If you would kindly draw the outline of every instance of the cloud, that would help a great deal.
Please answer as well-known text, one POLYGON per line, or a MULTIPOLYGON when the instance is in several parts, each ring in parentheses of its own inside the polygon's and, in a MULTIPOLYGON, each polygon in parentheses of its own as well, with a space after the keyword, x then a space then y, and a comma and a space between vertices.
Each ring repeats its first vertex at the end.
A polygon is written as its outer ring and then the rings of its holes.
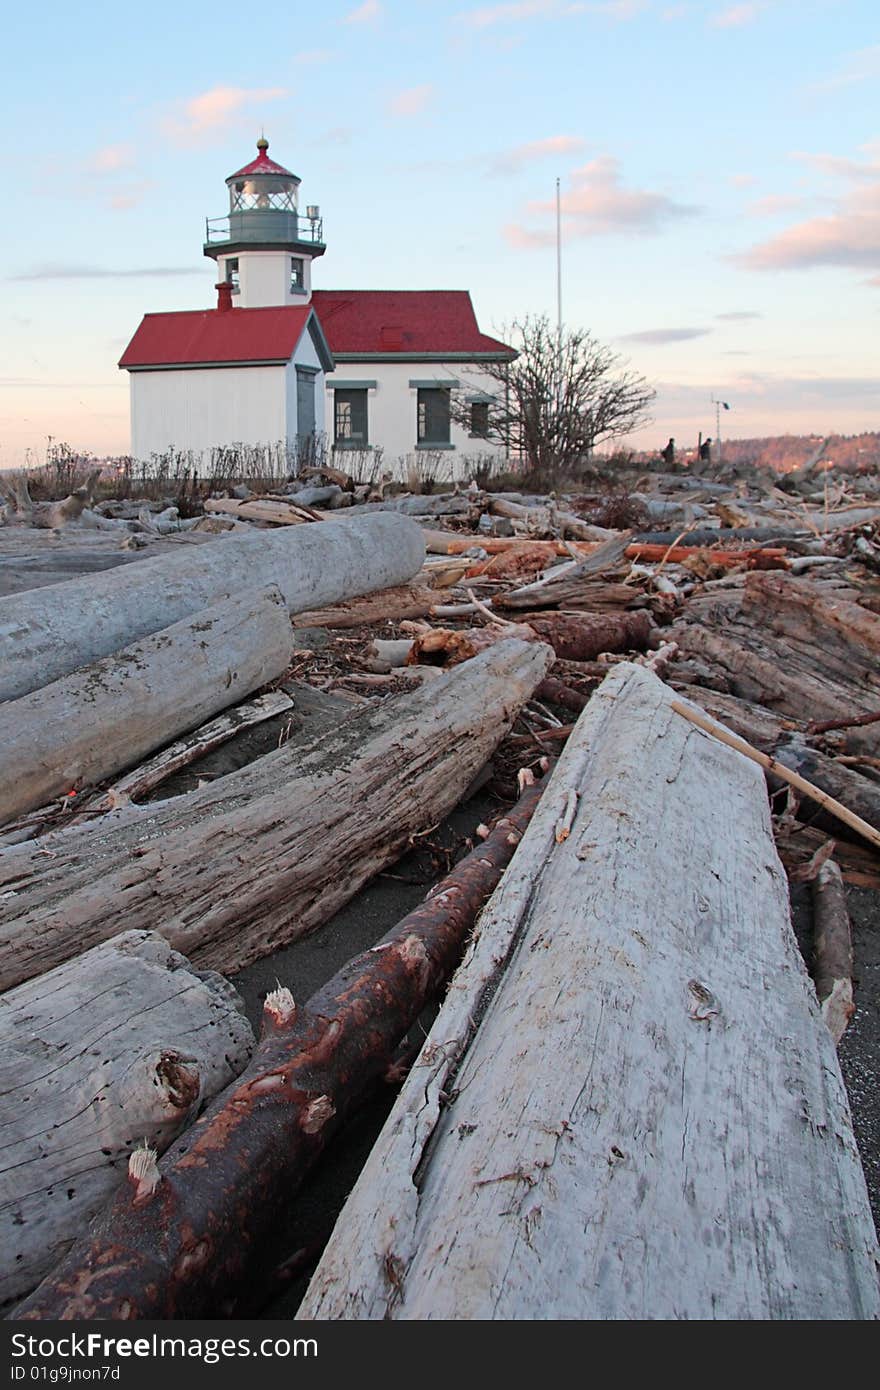
POLYGON ((763 314, 755 311, 732 311, 734 312, 720 313, 714 316, 716 319, 722 321, 743 321, 754 320, 763 318, 763 314))
POLYGON ((849 55, 848 65, 826 79, 812 85, 811 90, 816 92, 823 91, 830 91, 862 82, 874 80, 880 77, 880 45, 873 45, 849 55))
POLYGON ((777 235, 756 245, 732 260, 745 268, 758 271, 789 270, 831 266, 876 271, 880 268, 880 178, 874 184, 854 190, 838 201, 835 210, 831 215, 812 218, 793 225, 777 235))
POLYGON ((140 205, 146 195, 156 185, 153 180, 144 179, 118 188, 109 196, 109 206, 114 210, 128 210, 140 205))
POLYGON ((708 334, 713 331, 708 328, 693 328, 683 327, 681 328, 653 329, 622 335, 618 340, 622 342, 638 343, 645 345, 660 345, 691 340, 708 334))
POLYGON ((433 97, 434 89, 433 84, 424 84, 419 86, 402 90, 390 98, 386 104, 386 108, 389 114, 395 117, 411 117, 423 111, 433 97))
POLYGON ((362 4, 344 16, 341 22, 350 25, 356 25, 374 22, 382 16, 383 6, 376 0, 365 0, 362 4))
POLYGON ((617 22, 624 22, 634 19, 648 8, 650 0, 586 0, 582 3, 568 3, 564 0, 517 0, 513 3, 501 3, 464 12, 457 17, 470 27, 485 30, 495 26, 533 19, 559 20, 589 14, 617 22))
MULTIPOLYGON (((643 190, 625 188, 621 185, 618 161, 610 156, 602 156, 574 171, 571 176, 571 186, 561 197, 560 203, 565 235, 569 239, 616 233, 649 234, 658 232, 666 222, 697 213, 697 208, 677 203, 664 194, 643 190)), ((554 238, 555 232, 541 228, 533 230, 509 225, 503 233, 510 244, 521 247, 548 245, 554 238)), ((534 215, 555 215, 556 205, 554 200, 530 203, 529 208, 534 215)))
POLYGON ((753 186, 757 181, 755 175, 748 173, 733 174, 728 176, 728 182, 735 187, 746 187, 753 186))
POLYGON ((236 116, 248 108, 282 99, 290 95, 285 88, 246 88, 218 86, 202 93, 178 105, 178 109, 165 123, 166 133, 175 136, 198 137, 224 127, 236 116))
POLYGON ((514 3, 503 3, 468 11, 459 16, 468 26, 479 29, 485 29, 495 25, 540 17, 553 18, 562 18, 585 12, 589 6, 585 4, 572 4, 560 3, 560 0, 519 0, 514 3))
POLYGON ((789 212, 803 206, 804 199, 794 195, 772 194, 759 199, 755 200, 748 205, 748 210, 752 213, 759 216, 774 216, 784 212, 789 212))
POLYGON ((110 269, 99 267, 70 264, 50 264, 37 267, 5 278, 15 282, 32 282, 50 280, 63 280, 153 278, 186 276, 204 273, 197 267, 148 267, 121 269, 110 269))
POLYGON ((858 181, 872 181, 880 178, 880 156, 874 157, 877 150, 877 142, 870 142, 860 147, 871 157, 868 163, 850 158, 823 153, 815 154, 795 152, 793 158, 811 165, 822 173, 834 177, 842 177, 858 181))
POLYGON ((497 155, 492 162, 492 168, 495 172, 504 173, 514 172, 525 165, 554 156, 561 156, 579 152, 585 148, 586 141, 580 137, 564 135, 557 135, 519 145, 497 155))
POLYGON ((764 7, 762 3, 743 3, 731 7, 715 15, 710 21, 713 27, 725 29, 729 28, 742 27, 755 21, 764 7))
POLYGON ((134 161, 134 148, 129 144, 116 144, 106 146, 96 151, 87 164, 87 171, 94 174, 109 174, 130 168, 134 161))

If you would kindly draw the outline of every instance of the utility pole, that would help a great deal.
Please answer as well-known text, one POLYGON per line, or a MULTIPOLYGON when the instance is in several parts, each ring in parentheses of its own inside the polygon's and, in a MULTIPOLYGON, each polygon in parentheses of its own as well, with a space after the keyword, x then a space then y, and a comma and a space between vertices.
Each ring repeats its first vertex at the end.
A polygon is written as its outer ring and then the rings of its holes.
POLYGON ((563 395, 562 368, 562 281, 561 258, 561 201, 560 178, 556 177, 556 238, 557 278, 557 408, 561 407, 563 395))
POLYGON ((712 395, 710 399, 715 406, 716 414, 716 457, 719 464, 722 459, 722 446, 720 424, 720 412, 722 408, 728 412, 731 406, 726 402, 716 398, 712 395))

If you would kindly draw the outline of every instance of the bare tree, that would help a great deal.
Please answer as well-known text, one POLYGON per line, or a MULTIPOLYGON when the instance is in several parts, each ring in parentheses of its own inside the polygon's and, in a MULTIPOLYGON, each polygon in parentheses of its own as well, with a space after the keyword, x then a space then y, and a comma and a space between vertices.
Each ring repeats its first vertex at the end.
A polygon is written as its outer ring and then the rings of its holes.
MULTIPOLYGON (((480 362, 478 370, 490 383, 479 429, 484 437, 523 458, 528 476, 547 484, 571 473, 588 458, 596 445, 625 435, 649 421, 648 409, 657 394, 645 378, 628 369, 625 360, 593 338, 587 330, 564 330, 560 341, 548 317, 526 317, 501 330, 503 338, 517 353, 515 360, 480 362)), ((466 391, 453 395, 451 406, 453 419, 469 429, 474 419, 466 391)))

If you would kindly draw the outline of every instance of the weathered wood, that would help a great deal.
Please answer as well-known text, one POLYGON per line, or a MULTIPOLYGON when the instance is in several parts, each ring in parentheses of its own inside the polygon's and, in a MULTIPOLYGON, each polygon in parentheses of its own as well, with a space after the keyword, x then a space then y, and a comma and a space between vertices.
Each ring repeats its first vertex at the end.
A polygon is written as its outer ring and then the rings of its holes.
POLYGON ((243 1070, 254 1048, 254 1038, 236 991, 220 976, 196 973, 159 935, 129 931, 59 967, 43 978, 6 993, 0 1000, 0 1126, 4 1135, 0 1163, 0 1304, 25 1294, 62 1257, 101 1204, 124 1179, 129 1153, 144 1140, 162 1152, 206 1103, 243 1070))
MULTIPOLYGON (((809 746, 800 737, 790 736, 778 744, 773 754, 778 763, 846 806, 877 832, 880 847, 880 786, 853 768, 809 746)), ((807 795, 802 801, 798 814, 799 819, 813 821, 822 828, 833 834, 846 833, 846 829, 826 812, 822 813, 821 805, 807 795)))
POLYGON ((206 514, 216 513, 274 525, 298 525, 312 522, 321 519, 319 515, 313 514, 310 508, 295 504, 292 500, 282 500, 257 497, 245 500, 228 498, 216 499, 207 499, 204 503, 204 510, 206 514))
POLYGON ((59 796, 93 785, 142 759, 146 754, 283 674, 289 664, 294 644, 289 615, 280 591, 274 587, 263 590, 248 589, 16 700, 0 703, 0 746, 4 750, 0 786, 0 825, 59 796))
POLYGON ((490 756, 553 661, 545 645, 508 640, 388 706, 363 708, 308 750, 280 748, 210 786, 153 806, 124 808, 97 822, 0 851, 0 988, 7 988, 126 928, 155 928, 198 964, 231 972, 322 924, 371 877, 399 856, 412 835, 443 819, 490 756))
POLYGON ((870 1318, 880 1313, 875 1264, 877 1246, 842 1078, 790 925, 787 885, 773 846, 763 778, 754 766, 671 712, 669 690, 645 670, 621 663, 595 695, 573 734, 505 877, 480 919, 477 935, 332 1236, 298 1315, 304 1319, 651 1319, 870 1318), (559 844, 554 830, 573 792, 578 798, 570 835, 559 844))
POLYGON ((853 953, 850 921, 840 868, 832 859, 826 859, 811 882, 814 935, 813 976, 823 1017, 835 1043, 839 1043, 855 1011, 853 995, 853 953))
POLYGON ((248 729, 286 712, 294 707, 293 698, 276 689, 238 706, 195 729, 184 738, 172 744, 119 779, 88 807, 92 812, 107 811, 128 801, 141 799, 176 773, 248 729))
POLYGON ((196 549, 182 548, 108 574, 93 575, 0 600, 0 700, 15 699, 107 654, 199 611, 223 595, 249 586, 277 584, 291 612, 299 612, 406 581, 420 569, 425 553, 419 527, 405 518, 378 515, 352 522, 347 519, 281 529, 276 532, 224 535, 196 549))
POLYGON ((695 725, 736 750, 763 768, 769 774, 780 779, 808 797, 842 824, 855 832, 876 848, 880 850, 880 832, 849 808, 784 764, 780 757, 767 755, 730 731, 706 718, 704 714, 692 706, 685 706, 680 701, 672 700, 671 708, 695 725))
POLYGON ((294 628, 326 627, 333 628, 350 628, 387 620, 422 617, 430 612, 437 599, 436 592, 424 586, 412 584, 394 586, 369 595, 351 599, 344 604, 332 608, 299 612, 294 617, 294 628))
POLYGON ((286 987, 266 997, 263 1037, 249 1068, 155 1169, 156 1185, 143 1197, 128 1183, 88 1235, 15 1316, 30 1318, 164 1318, 224 1315, 263 1274, 279 1226, 278 1211, 288 1209, 293 1193, 361 1096, 387 1072, 402 1037, 451 972, 476 915, 499 880, 541 795, 539 784, 531 788, 478 848, 460 862, 418 907, 371 948, 349 962, 300 1010, 286 987))

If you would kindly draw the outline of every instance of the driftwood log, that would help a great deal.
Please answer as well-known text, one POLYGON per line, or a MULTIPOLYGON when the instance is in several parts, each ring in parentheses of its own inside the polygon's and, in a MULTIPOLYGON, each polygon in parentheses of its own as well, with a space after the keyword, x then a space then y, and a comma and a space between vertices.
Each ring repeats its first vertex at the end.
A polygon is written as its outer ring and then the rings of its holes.
POLYGON ((263 1037, 248 1069, 154 1170, 153 1186, 129 1181, 95 1227, 15 1316, 44 1319, 192 1317, 225 1313, 265 1266, 280 1219, 300 1182, 364 1093, 388 1070, 400 1041, 454 967, 474 919, 502 875, 543 790, 538 784, 500 821, 484 843, 461 861, 424 902, 375 945, 348 963, 300 1010, 286 987, 266 997, 263 1037))
POLYGON ((283 674, 289 664, 294 644, 288 611, 278 588, 243 591, 18 699, 0 704, 0 748, 4 749, 0 783, 0 824, 58 797, 92 785, 133 764, 158 747, 283 674))
POLYGON ((823 1017, 836 1044, 840 1041, 855 1011, 853 992, 853 954, 851 929, 844 884, 839 866, 831 859, 826 859, 811 882, 814 945, 813 976, 823 1017))
POLYGON ((360 710, 307 751, 282 747, 212 785, 155 806, 126 808, 83 826, 0 851, 0 988, 8 988, 127 928, 155 928, 197 964, 231 972, 318 927, 368 880, 400 855, 412 835, 432 825, 450 811, 497 746, 551 664, 552 652, 545 645, 510 639, 392 703, 360 710))
POLYGON ((112 573, 87 575, 64 584, 0 599, 0 700, 14 699, 145 636, 194 614, 226 594, 251 586, 276 584, 294 613, 407 581, 419 570, 425 556, 419 527, 405 518, 379 514, 353 522, 336 520, 251 535, 225 535, 196 548, 184 547, 112 573))
POLYGON ((429 613, 437 600, 437 592, 423 585, 412 584, 393 586, 376 593, 354 598, 333 608, 305 611, 294 616, 295 628, 311 628, 315 627, 344 628, 356 627, 390 619, 394 620, 420 618, 429 613))
POLYGON ((474 942, 337 1225, 298 1315, 304 1319, 644 1319, 871 1318, 880 1314, 873 1224, 837 1056, 791 930, 786 880, 774 848, 763 780, 758 768, 676 716, 664 684, 643 669, 621 663, 594 696, 572 735, 508 871, 484 913, 474 942))
POLYGON ((0 1124, 4 1136, 0 1164, 0 1304, 31 1290, 85 1229, 89 1219, 124 1178, 129 1154, 144 1140, 162 1152, 207 1101, 232 1082, 248 1063, 255 1041, 235 990, 219 974, 197 974, 159 935, 129 931, 63 965, 40 980, 6 993, 0 1000, 0 1124))

